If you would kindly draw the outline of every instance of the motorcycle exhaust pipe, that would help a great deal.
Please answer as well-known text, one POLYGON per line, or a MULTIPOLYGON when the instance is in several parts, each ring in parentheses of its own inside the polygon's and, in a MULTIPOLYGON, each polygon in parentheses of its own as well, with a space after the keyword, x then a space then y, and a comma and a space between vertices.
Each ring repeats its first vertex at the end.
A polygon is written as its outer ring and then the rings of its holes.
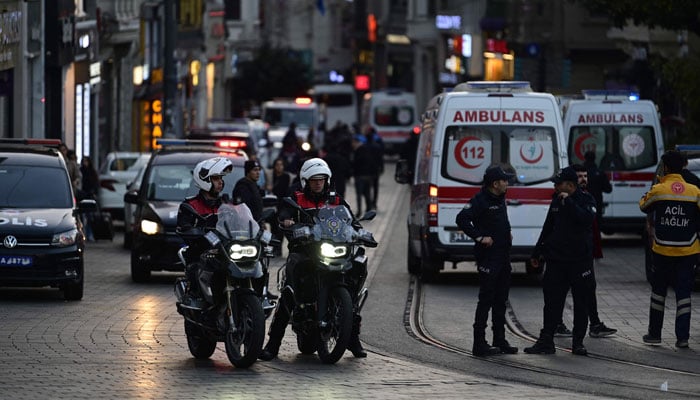
POLYGON ((357 308, 358 315, 361 311, 363 307, 368 296, 368 290, 366 287, 362 289, 361 290, 358 295, 357 308))

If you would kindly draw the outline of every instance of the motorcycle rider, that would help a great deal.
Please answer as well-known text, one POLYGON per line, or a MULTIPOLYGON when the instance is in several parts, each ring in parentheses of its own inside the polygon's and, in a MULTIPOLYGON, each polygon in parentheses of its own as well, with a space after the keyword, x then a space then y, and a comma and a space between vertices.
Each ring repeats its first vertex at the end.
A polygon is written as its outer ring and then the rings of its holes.
MULTIPOLYGON (((302 190, 294 193, 292 197, 312 218, 316 213, 318 209, 327 203, 338 206, 342 205, 350 210, 350 206, 341 197, 330 191, 329 185, 332 174, 328 165, 323 159, 313 158, 305 161, 300 170, 300 177, 302 190)), ((259 356, 260 360, 269 361, 276 357, 290 317, 290 313, 294 306, 292 294, 287 290, 283 290, 270 327, 268 342, 259 356)), ((299 275, 304 273, 305 263, 309 261, 305 255, 295 249, 293 241, 289 241, 289 254, 286 265, 286 283, 294 289, 298 287, 299 275)), ((282 205, 279 214, 279 222, 284 228, 289 228, 296 223, 314 223, 307 215, 289 206, 282 205)), ((359 339, 361 316, 356 313, 353 317, 352 335, 348 347, 355 357, 364 358, 367 354, 361 344, 359 339)), ((367 275, 366 270, 365 271, 351 271, 362 279, 367 275)), ((352 226, 356 229, 362 228, 353 216, 352 226)), ((353 299, 358 293, 350 293, 353 299)))
MULTIPOLYGON (((185 232, 196 227, 207 228, 212 228, 216 226, 217 218, 216 214, 223 201, 220 195, 225 185, 223 177, 232 171, 233 166, 230 160, 224 157, 216 157, 199 162, 193 170, 193 179, 195 184, 199 189, 197 195, 186 198, 179 207, 177 218, 177 232, 185 232), (205 222, 183 210, 183 204, 188 204, 201 216, 205 218, 205 222)), ((187 262, 185 271, 188 282, 188 302, 195 303, 197 298, 201 297, 196 282, 196 278, 199 266, 195 256, 200 254, 204 249, 191 248, 186 252, 187 262)))

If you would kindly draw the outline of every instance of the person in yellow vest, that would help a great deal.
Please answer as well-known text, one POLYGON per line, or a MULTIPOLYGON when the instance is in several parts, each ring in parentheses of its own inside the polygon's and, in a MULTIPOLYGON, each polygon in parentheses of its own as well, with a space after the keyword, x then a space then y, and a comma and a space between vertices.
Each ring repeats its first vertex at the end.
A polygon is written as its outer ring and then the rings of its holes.
POLYGON ((679 152, 671 149, 662 156, 664 175, 641 199, 639 203, 641 211, 649 215, 653 225, 653 236, 652 249, 653 265, 651 282, 652 290, 650 304, 648 333, 642 337, 645 344, 660 345, 667 290, 667 286, 673 286, 676 299, 676 317, 675 322, 676 348, 688 348, 691 311, 691 293, 694 280, 694 269, 700 249, 700 242, 698 238, 698 230, 700 222, 700 189, 694 185, 687 183, 680 174, 684 166, 684 156, 679 152))

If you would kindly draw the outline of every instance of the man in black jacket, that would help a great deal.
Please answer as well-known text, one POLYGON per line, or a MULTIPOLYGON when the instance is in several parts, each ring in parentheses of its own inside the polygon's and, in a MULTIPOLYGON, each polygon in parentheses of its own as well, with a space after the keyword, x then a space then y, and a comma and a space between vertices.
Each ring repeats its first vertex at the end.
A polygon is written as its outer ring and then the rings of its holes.
POLYGON ((595 201, 591 195, 582 191, 578 186, 578 177, 573 167, 565 167, 552 180, 555 184, 556 193, 550 205, 542 230, 531 259, 532 266, 538 269, 543 259, 547 263, 542 283, 544 298, 544 323, 538 340, 533 346, 523 349, 528 354, 554 354, 555 350, 553 338, 556 327, 561 318, 568 290, 571 289, 574 306, 574 319, 572 347, 572 353, 576 355, 587 355, 587 351, 583 344, 588 322, 587 301, 594 281, 591 269, 593 253, 592 225, 596 214, 595 201))
POLYGON ((478 356, 487 356, 501 353, 516 354, 518 349, 510 345, 505 338, 505 315, 510 283, 511 268, 510 261, 510 250, 512 243, 512 236, 506 208, 505 195, 511 175, 506 173, 500 166, 491 166, 485 171, 482 188, 470 201, 456 217, 456 222, 460 229, 475 241, 474 249, 479 277, 480 286, 474 324, 473 355, 478 356), (493 346, 489 345, 485 338, 489 309, 492 315, 493 346))
POLYGON ((244 163, 244 170, 245 176, 237 181, 232 193, 232 198, 235 203, 245 203, 251 211, 253 217, 257 222, 261 218, 263 207, 263 201, 260 188, 257 183, 260 177, 261 171, 261 166, 257 160, 249 160, 244 163))

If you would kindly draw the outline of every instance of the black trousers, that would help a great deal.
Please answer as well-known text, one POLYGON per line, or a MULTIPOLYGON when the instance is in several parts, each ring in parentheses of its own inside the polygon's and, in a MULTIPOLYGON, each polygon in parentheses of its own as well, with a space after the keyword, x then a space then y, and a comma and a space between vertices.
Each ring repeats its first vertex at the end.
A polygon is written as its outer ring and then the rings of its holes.
POLYGON ((571 288, 574 306, 574 322, 572 332, 573 344, 582 344, 588 325, 588 312, 589 298, 593 290, 594 281, 589 261, 578 262, 562 261, 548 261, 542 282, 544 298, 544 323, 543 332, 547 338, 553 337, 557 326, 561 319, 568 292, 571 288))
POLYGON ((488 319, 489 311, 491 311, 493 338, 494 343, 502 342, 505 338, 505 321, 506 303, 508 299, 511 273, 511 267, 508 260, 493 262, 485 262, 477 266, 479 275, 479 290, 477 306, 475 314, 474 329, 475 341, 480 341, 485 340, 485 331, 488 319))

